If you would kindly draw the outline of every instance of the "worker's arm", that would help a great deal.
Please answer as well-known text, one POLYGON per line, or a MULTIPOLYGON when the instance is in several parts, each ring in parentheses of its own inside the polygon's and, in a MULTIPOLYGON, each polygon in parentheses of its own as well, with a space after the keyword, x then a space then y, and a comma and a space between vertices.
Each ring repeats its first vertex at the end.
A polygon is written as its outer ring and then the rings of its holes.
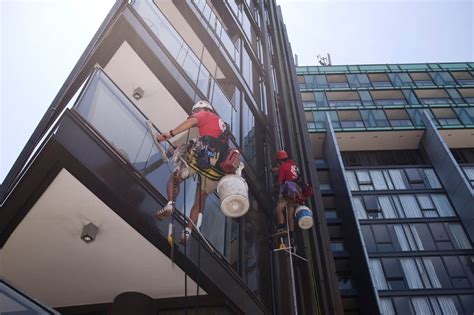
POLYGON ((159 135, 157 135, 157 140, 161 142, 169 139, 191 128, 196 126, 198 122, 198 119, 194 117, 190 117, 175 128, 166 133, 163 133, 159 135))

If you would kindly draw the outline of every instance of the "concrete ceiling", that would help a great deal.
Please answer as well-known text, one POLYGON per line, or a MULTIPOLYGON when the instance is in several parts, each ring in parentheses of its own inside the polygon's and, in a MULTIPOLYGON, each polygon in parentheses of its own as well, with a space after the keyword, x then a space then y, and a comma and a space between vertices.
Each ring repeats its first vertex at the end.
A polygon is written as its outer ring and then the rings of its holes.
MULTIPOLYGON (((128 43, 124 42, 111 59, 104 70, 128 97, 161 131, 166 132, 174 128, 189 116, 157 77, 153 73, 128 43), (141 87, 144 91, 143 97, 138 100, 133 99, 133 92, 137 87, 141 87)), ((187 133, 183 133, 172 140, 177 141, 181 138, 183 142, 187 136, 187 133)), ((194 127, 189 139, 197 137, 197 129, 194 127)))
MULTIPOLYGON (((173 266, 168 258, 115 213, 67 171, 63 169, 53 181, 12 234, 0 252, 0 275, 30 296, 51 307, 57 307, 112 302, 117 295, 126 291, 138 291, 155 298, 175 297, 184 295, 185 274, 178 266, 173 266), (99 229, 96 239, 88 245, 80 238, 83 226, 92 221, 99 229)), ((195 294, 196 284, 188 278, 188 294, 195 294)))

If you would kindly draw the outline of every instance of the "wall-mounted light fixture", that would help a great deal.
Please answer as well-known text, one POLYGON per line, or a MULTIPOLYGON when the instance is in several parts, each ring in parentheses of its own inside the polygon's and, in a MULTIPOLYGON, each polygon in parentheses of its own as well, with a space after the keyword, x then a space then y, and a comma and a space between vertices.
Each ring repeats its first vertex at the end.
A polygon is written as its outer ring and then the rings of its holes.
POLYGON ((89 223, 83 227, 83 230, 81 235, 81 239, 85 241, 87 243, 89 243, 94 240, 96 236, 98 231, 98 227, 92 223, 89 223))
POLYGON ((142 98, 144 94, 144 90, 140 87, 138 87, 134 89, 133 93, 133 97, 137 100, 141 99, 142 98))

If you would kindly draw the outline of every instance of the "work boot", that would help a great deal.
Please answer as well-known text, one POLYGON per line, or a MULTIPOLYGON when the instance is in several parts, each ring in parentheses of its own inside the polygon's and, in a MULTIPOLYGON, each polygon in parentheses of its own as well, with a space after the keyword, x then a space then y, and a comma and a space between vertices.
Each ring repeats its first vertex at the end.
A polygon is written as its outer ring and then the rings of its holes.
POLYGON ((191 234, 192 230, 191 228, 187 227, 184 229, 183 230, 180 239, 180 244, 185 245, 191 234))
POLYGON ((168 217, 173 213, 175 205, 175 202, 173 201, 168 201, 168 203, 161 209, 154 214, 154 217, 160 221, 168 217))

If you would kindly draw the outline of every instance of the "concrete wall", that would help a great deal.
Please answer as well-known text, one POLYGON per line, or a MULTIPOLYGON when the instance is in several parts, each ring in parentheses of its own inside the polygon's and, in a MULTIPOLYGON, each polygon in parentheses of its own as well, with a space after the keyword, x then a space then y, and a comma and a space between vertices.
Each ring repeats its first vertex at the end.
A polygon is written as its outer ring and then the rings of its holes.
POLYGON ((377 292, 371 278, 367 254, 360 229, 359 223, 357 219, 351 202, 352 196, 345 179, 345 171, 336 136, 328 113, 326 113, 326 120, 327 132, 325 142, 325 153, 329 168, 329 172, 335 193, 336 206, 338 213, 342 220, 342 227, 344 239, 344 243, 350 253, 350 258, 352 270, 352 275, 359 293, 359 305, 361 314, 376 314, 380 313, 378 305, 378 297, 377 292))
POLYGON ((425 111, 422 116, 424 123, 426 127, 426 131, 421 141, 443 186, 445 189, 470 238, 471 242, 474 242, 474 192, 461 169, 451 153, 449 149, 428 114, 425 111))

